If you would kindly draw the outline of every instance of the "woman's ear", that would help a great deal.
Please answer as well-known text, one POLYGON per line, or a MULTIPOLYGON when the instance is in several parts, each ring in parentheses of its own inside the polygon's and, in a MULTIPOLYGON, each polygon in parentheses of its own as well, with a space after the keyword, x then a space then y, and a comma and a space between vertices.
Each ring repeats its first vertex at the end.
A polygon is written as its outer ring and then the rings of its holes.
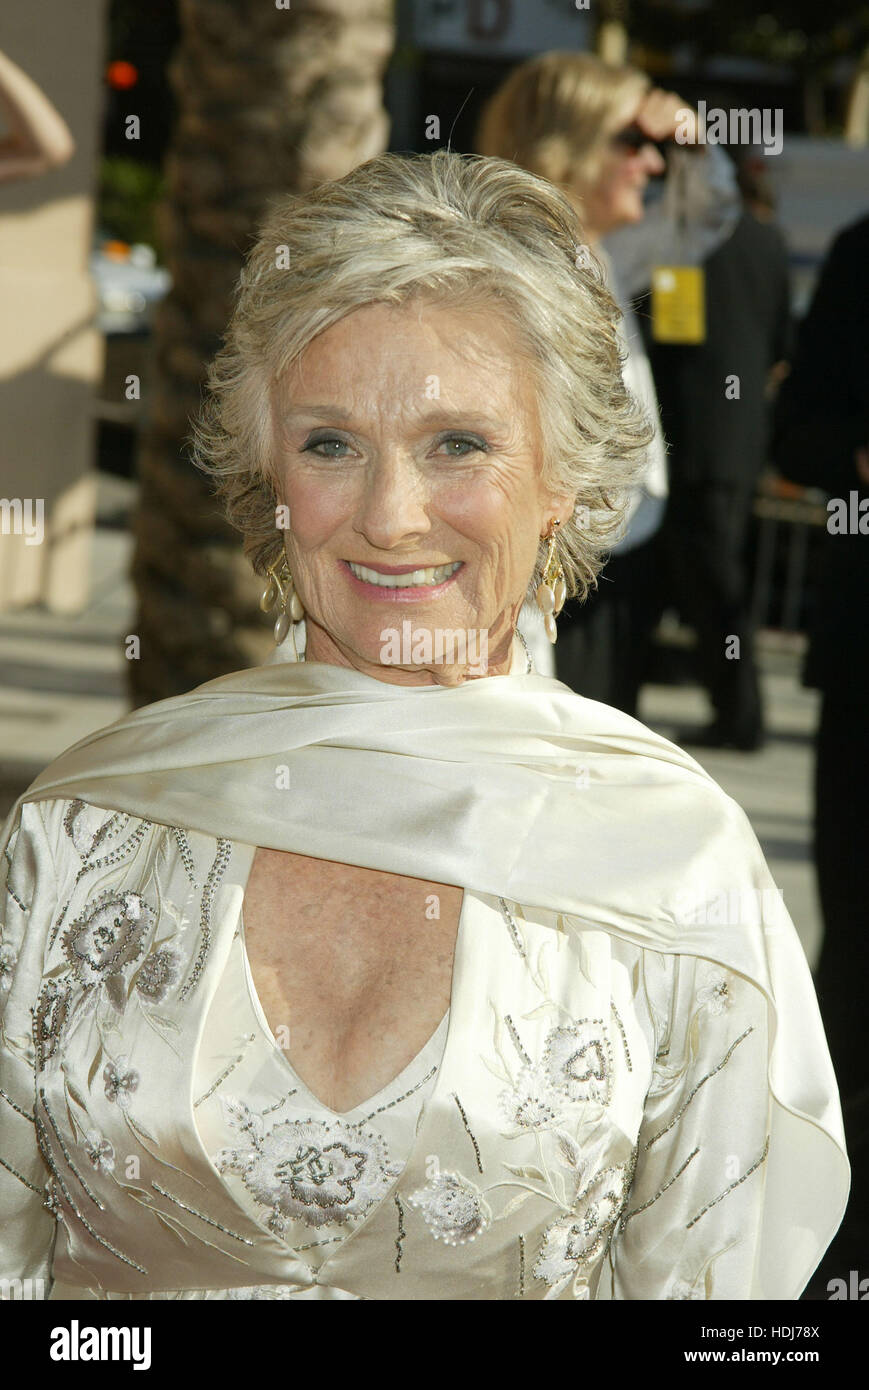
POLYGON ((570 518, 575 506, 576 500, 572 494, 556 493, 549 493, 544 510, 544 526, 543 535, 548 534, 553 519, 557 519, 563 527, 570 518))

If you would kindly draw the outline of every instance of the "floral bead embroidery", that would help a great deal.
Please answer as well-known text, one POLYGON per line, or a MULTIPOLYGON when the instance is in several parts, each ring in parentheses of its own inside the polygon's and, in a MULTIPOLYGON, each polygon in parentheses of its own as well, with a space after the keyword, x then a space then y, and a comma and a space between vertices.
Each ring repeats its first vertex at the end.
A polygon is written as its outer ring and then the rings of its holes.
POLYGON ((492 1212, 479 1189, 463 1176, 452 1172, 440 1172, 427 1185, 408 1196, 409 1203, 420 1210, 433 1236, 448 1245, 462 1245, 474 1240, 489 1227, 492 1219, 492 1212))
POLYGON ((509 1089, 500 1094, 501 1111, 516 1129, 540 1131, 564 1123, 571 1107, 586 1102, 608 1105, 610 1099, 612 1082, 612 1059, 610 1043, 602 1020, 583 1020, 552 1029, 546 1037, 540 1062, 535 1064, 528 1059, 509 1089))
POLYGON ((17 954, 10 943, 0 944, 0 996, 11 988, 12 980, 17 959, 17 954))
POLYGON ((127 1066, 127 1059, 124 1055, 113 1062, 108 1063, 103 1070, 103 1077, 105 1085, 105 1093, 109 1101, 115 1101, 123 1109, 128 1108, 132 1093, 139 1086, 140 1076, 137 1071, 127 1066))
POLYGON ((84 915, 68 927, 62 939, 62 948, 81 985, 88 987, 102 983, 110 986, 108 993, 116 1007, 122 1007, 123 992, 120 988, 122 971, 140 957, 145 949, 145 940, 156 918, 154 910, 135 892, 122 893, 107 892, 90 904, 84 915))
POLYGON ((237 1173, 256 1200, 270 1211, 268 1226, 275 1234, 283 1234, 288 1220, 297 1219, 316 1228, 331 1222, 345 1223, 359 1218, 384 1195, 401 1170, 389 1164, 385 1140, 365 1124, 346 1124, 341 1121, 280 1121, 267 1131, 262 1118, 240 1101, 228 1098, 223 1104, 229 1126, 247 1135, 246 1145, 221 1150, 213 1160, 219 1171, 237 1173))
POLYGON ((556 1028, 549 1033, 544 1047, 543 1062, 552 1085, 565 1094, 574 1102, 592 1101, 604 1106, 609 1103, 612 1083, 612 1060, 610 1044, 602 1020, 582 1020, 569 1026, 556 1028))
POLYGON ((180 972, 180 955, 172 949, 161 949, 151 953, 144 961, 136 978, 136 989, 143 998, 152 1002, 159 1002, 163 1000, 171 987, 177 982, 180 972))
POLYGON ((722 975, 716 975, 710 979, 709 983, 697 991, 697 1001, 701 1006, 705 1005, 709 1013, 715 1016, 720 1016, 730 1008, 732 1002, 726 977, 722 975))
POLYGON ((520 1129, 535 1130, 552 1127, 561 1117, 565 1100, 563 1092, 557 1091, 541 1067, 526 1066, 520 1072, 512 1088, 501 1093, 500 1100, 502 1111, 510 1123, 520 1129))
POLYGON ((554 1222, 546 1229, 542 1248, 534 1267, 534 1275, 552 1285, 558 1284, 571 1275, 580 1273, 583 1266, 595 1259, 612 1231, 626 1201, 628 1185, 628 1170, 626 1165, 619 1165, 598 1174, 578 1198, 573 1213, 554 1222))
POLYGON ((61 1035, 69 1014, 71 998, 71 987, 52 979, 45 984, 39 996, 33 1015, 33 1036, 37 1069, 41 1071, 55 1054, 61 1035))
POLYGON ((115 1152, 112 1144, 97 1131, 89 1131, 85 1138, 85 1150, 91 1163, 96 1170, 108 1173, 113 1171, 115 1166, 115 1152))
POLYGON ((73 844, 80 858, 85 861, 123 819, 119 813, 107 814, 104 810, 91 806, 77 798, 70 801, 63 818, 63 827, 73 844))

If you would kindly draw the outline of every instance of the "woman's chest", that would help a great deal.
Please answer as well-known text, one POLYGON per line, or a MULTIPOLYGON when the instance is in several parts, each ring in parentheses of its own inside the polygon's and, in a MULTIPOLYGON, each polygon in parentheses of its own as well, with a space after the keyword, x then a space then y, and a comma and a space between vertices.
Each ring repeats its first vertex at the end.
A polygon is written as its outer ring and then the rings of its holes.
POLYGON ((271 1031, 316 1095, 337 1110, 347 1110, 381 1088, 408 1064, 431 1036, 449 1006, 455 944, 462 897, 459 888, 280 852, 257 850, 247 884, 243 907, 245 944, 253 985, 271 1031))

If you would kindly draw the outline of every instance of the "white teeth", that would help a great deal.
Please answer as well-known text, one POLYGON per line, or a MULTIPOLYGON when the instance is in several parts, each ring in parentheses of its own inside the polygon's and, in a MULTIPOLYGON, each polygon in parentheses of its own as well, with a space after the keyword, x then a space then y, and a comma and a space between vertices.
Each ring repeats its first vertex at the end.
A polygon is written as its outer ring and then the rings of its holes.
POLYGON ((460 566, 460 562, 453 562, 437 567, 425 568, 402 574, 384 574, 364 566, 348 562, 351 571, 359 579, 367 583, 386 588, 394 588, 432 586, 442 583, 452 575, 460 566))

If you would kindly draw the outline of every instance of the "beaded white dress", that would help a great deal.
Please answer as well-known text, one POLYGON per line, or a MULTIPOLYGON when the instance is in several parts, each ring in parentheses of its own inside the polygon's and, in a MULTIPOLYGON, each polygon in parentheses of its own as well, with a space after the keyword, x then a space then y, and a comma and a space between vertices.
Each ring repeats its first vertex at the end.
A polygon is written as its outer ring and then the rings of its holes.
MULTIPOLYGON (((656 953, 566 916, 466 890, 460 912, 450 1010, 424 1049, 383 1091, 344 1116, 325 1110, 298 1079, 258 1007, 243 949, 241 907, 255 847, 122 816, 77 802, 28 807, 11 856, 6 942, 19 941, 18 968, 6 997, 0 1085, 0 1250, 8 1267, 45 1278, 46 1295, 56 1299, 711 1298, 768 1297, 756 1274, 766 1224, 787 1196, 784 1178, 770 1186, 767 1164, 771 1117, 766 1071, 769 1042, 764 996, 715 961, 656 953), (47 923, 33 955, 20 931, 27 917, 47 923), (68 904, 58 931, 57 901, 68 904)), ((793 1225, 790 1250, 813 1237, 793 1225)))

